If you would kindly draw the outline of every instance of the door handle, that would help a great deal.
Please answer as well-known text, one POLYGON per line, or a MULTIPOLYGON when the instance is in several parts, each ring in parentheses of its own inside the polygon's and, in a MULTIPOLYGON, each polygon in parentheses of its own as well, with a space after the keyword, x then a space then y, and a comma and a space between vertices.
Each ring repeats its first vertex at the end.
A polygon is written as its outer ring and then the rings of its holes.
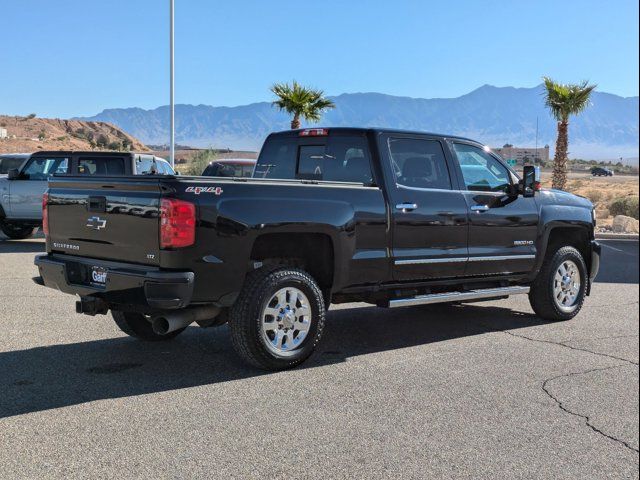
POLYGON ((400 203, 396 205, 396 209, 403 211, 401 212, 406 212, 414 210, 418 208, 418 205, 414 203, 400 203))
POLYGON ((490 207, 487 205, 474 205, 470 207, 471 212, 472 211, 477 212, 479 213, 488 211, 490 207))

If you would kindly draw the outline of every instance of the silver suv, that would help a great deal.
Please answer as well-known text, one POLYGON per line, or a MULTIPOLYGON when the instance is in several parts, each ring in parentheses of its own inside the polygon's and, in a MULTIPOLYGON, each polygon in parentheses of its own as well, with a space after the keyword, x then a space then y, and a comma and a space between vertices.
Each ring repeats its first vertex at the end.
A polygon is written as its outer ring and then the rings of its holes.
POLYGON ((55 174, 65 174, 95 176, 154 175, 175 175, 174 171, 166 160, 149 154, 122 152, 92 152, 49 151, 35 153, 29 156, 25 155, 19 167, 7 170, 7 175, 0 175, 0 231, 12 239, 24 239, 33 235, 42 222, 42 197, 48 187, 48 178, 55 174))

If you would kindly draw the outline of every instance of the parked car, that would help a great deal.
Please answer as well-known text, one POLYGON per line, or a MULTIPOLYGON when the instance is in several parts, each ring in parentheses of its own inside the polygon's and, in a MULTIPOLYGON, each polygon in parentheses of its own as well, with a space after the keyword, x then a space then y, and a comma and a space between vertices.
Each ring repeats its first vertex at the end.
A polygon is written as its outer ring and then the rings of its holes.
POLYGON ((603 167, 592 167, 591 172, 592 176, 613 176, 614 172, 611 170, 607 168, 603 167))
POLYGON ((80 297, 76 311, 92 315, 111 312, 116 323, 128 335, 149 341, 172 340, 194 321, 203 328, 229 322, 233 345, 240 356, 253 366, 276 371, 303 363, 316 347, 325 327, 325 312, 331 303, 360 301, 388 307, 485 300, 526 293, 535 312, 546 320, 568 320, 579 312, 599 267, 600 247, 594 239, 594 206, 586 199, 563 191, 539 190, 539 170, 527 165, 522 178, 483 145, 465 138, 383 129, 317 128, 271 134, 265 141, 251 179, 187 177, 118 178, 70 176, 52 178, 44 206, 47 254, 36 257, 40 284, 80 297))
POLYGON ((10 169, 17 169, 29 158, 30 154, 26 153, 16 153, 14 154, 0 154, 0 175, 6 175, 10 169))
POLYGON ((221 159, 209 163, 201 175, 205 176, 228 177, 251 177, 256 163, 256 159, 221 159))
POLYGON ((128 175, 151 175, 156 174, 173 175, 174 171, 166 160, 148 154, 116 152, 92 152, 47 151, 34 153, 22 161, 19 167, 9 169, 6 177, 0 178, 0 230, 10 239, 22 239, 30 237, 42 223, 42 196, 47 188, 47 181, 53 174, 69 174, 86 176, 103 175, 117 176, 128 175))

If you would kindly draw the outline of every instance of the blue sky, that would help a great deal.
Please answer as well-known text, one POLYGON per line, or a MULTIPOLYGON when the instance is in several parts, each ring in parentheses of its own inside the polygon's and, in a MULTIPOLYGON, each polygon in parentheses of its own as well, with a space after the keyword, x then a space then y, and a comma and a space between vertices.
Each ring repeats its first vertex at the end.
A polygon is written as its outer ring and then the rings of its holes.
MULTIPOLYGON (((388 1, 176 0, 176 102, 233 106, 272 99, 267 89, 273 82, 294 79, 324 89, 327 94, 374 91, 396 95, 430 98, 459 96, 483 85, 535 87, 545 73, 565 82, 588 79, 599 84, 599 90, 626 96, 638 96, 638 0, 472 1, 388 1)), ((150 109, 168 102, 168 0, 0 0, 0 113, 64 117, 95 114, 105 108, 135 106, 150 109)))

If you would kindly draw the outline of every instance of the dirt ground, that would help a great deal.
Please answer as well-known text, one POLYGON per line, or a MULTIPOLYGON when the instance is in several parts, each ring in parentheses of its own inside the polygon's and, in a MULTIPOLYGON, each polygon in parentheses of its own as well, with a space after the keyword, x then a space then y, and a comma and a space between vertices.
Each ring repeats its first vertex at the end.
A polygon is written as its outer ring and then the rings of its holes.
MULTIPOLYGON (((625 175, 621 175, 610 177, 594 177, 587 173, 570 173, 567 190, 575 194, 589 198, 594 203, 598 217, 598 223, 601 225, 610 225, 613 219, 609 212, 609 207, 612 201, 617 198, 631 196, 638 196, 640 185, 638 176, 625 175)), ((542 183, 544 187, 551 187, 551 172, 542 172, 542 183)))

